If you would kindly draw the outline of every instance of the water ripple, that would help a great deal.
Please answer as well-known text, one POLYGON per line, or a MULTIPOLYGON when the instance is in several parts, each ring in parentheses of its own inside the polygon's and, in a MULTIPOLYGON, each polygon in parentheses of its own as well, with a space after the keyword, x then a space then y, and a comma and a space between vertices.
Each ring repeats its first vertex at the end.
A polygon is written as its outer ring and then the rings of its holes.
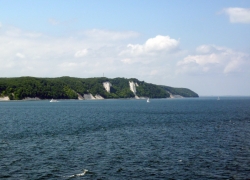
POLYGON ((250 179, 250 99, 230 98, 219 101, 199 98, 201 99, 164 100, 151 100, 150 104, 140 101, 126 100, 90 101, 63 101, 53 104, 46 101, 32 102, 14 102, 6 103, 0 102, 1 107, 0 112, 0 179, 81 179, 82 169, 88 169, 88 173, 82 174, 84 179, 220 179, 250 179))

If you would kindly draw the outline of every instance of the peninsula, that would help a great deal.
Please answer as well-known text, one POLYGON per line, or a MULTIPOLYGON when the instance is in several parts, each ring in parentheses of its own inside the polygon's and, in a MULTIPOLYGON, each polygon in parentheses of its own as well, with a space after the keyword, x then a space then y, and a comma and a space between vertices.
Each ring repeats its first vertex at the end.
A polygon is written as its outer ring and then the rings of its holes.
POLYGON ((50 98, 59 99, 77 99, 81 100, 100 99, 107 99, 130 98, 140 99, 149 97, 150 98, 171 98, 194 97, 199 97, 198 94, 189 89, 185 88, 177 88, 161 85, 157 85, 141 81, 135 78, 125 79, 127 78, 113 78, 113 79, 104 77, 88 78, 79 78, 64 76, 65 77, 51 78, 23 77, 11 78, 0 78, 0 100, 27 100, 52 99, 50 98))

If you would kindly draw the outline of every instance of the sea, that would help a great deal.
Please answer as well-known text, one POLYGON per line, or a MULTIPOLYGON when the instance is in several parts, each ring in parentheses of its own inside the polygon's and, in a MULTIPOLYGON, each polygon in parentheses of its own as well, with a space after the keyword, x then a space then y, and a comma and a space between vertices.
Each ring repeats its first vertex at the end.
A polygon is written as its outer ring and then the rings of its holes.
POLYGON ((215 97, 202 97, 198 98, 166 99, 150 99, 149 103, 144 100, 86 100, 82 101, 74 100, 60 100, 56 103, 51 103, 47 100, 35 101, 18 101, 0 102, 0 179, 22 180, 49 179, 70 179, 129 180, 188 179, 192 180, 197 179, 250 179, 250 97, 220 97, 220 101, 215 97))

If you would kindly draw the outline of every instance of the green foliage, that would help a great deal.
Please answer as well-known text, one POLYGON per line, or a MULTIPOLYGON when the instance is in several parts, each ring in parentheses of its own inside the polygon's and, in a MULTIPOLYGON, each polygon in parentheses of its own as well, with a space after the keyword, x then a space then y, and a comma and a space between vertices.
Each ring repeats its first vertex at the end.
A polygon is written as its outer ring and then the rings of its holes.
POLYGON ((63 89, 66 95, 66 97, 69 97, 70 99, 74 99, 78 98, 78 96, 76 92, 68 87, 69 86, 65 86, 64 89, 63 89))
POLYGON ((162 88, 174 95, 180 95, 184 97, 199 97, 197 93, 194 92, 189 89, 185 88, 175 88, 167 86, 161 86, 162 88))
POLYGON ((112 86, 111 89, 111 93, 115 94, 120 98, 131 98, 135 96, 131 90, 130 92, 129 81, 130 80, 123 78, 113 78, 115 79, 110 79, 109 82, 111 82, 112 86))
POLYGON ((38 97, 42 99, 49 99, 53 98, 58 99, 77 99, 78 97, 77 93, 82 95, 88 93, 95 95, 100 95, 105 98, 131 98, 135 96, 130 89, 129 85, 129 81, 134 81, 132 82, 139 84, 136 88, 137 92, 136 93, 139 97, 162 98, 170 97, 168 91, 173 94, 177 94, 186 97, 198 97, 198 95, 192 91, 188 89, 184 88, 174 88, 166 86, 160 86, 140 81, 134 78, 129 79, 123 78, 119 78, 109 79, 104 77, 100 78, 76 78, 64 76, 65 77, 53 78, 39 78, 31 77, 9 78, 0 78, 0 96, 8 96, 12 100, 20 100, 26 97, 38 97), (109 94, 105 89, 103 86, 103 82, 109 81, 112 85, 109 94))
POLYGON ((137 95, 140 96, 148 97, 153 98, 164 98, 169 97, 169 94, 162 88, 156 85, 143 82, 139 82, 138 85, 140 85, 136 88, 137 90, 137 95))

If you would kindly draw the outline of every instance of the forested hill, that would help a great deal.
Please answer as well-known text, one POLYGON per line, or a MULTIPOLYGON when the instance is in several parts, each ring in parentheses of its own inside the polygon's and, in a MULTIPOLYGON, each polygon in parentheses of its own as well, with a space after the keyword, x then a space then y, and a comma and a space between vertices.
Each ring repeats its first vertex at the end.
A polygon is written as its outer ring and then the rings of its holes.
POLYGON ((116 98, 133 98, 135 97, 166 98, 170 97, 170 94, 175 94, 180 95, 184 97, 198 97, 198 94, 188 89, 182 88, 176 88, 165 86, 163 86, 147 83, 134 78, 129 79, 123 78, 116 78, 112 79, 103 77, 99 78, 76 78, 70 77, 48 78, 24 77, 20 77, 18 78, 0 78, 0 96, 4 97, 8 96, 10 100, 19 100, 24 99, 28 97, 32 98, 49 99, 53 98, 58 99, 78 99, 79 95, 83 96, 85 94, 99 95, 105 99, 116 98), (104 82, 110 84, 109 91, 104 87, 104 82))

